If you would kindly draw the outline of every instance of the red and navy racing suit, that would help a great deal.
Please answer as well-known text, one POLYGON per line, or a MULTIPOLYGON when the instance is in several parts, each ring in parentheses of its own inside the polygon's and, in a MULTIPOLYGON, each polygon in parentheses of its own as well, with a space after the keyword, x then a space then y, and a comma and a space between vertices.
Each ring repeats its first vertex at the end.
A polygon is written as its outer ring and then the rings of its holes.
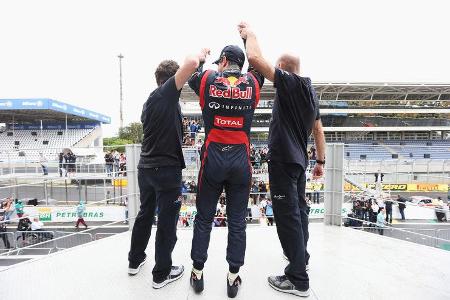
POLYGON ((193 75, 189 81, 189 86, 199 95, 205 131, 205 140, 201 154, 201 167, 198 179, 198 190, 196 202, 197 210, 195 221, 191 255, 195 268, 201 270, 206 262, 211 230, 220 194, 225 189, 227 202, 226 210, 228 222, 228 236, 227 259, 231 272, 237 273, 244 262, 246 243, 246 216, 250 185, 252 174, 249 151, 250 151, 250 130, 255 109, 259 103, 260 91, 264 78, 254 70, 242 75, 239 70, 228 70, 221 72, 209 70, 204 72, 199 71, 193 75))

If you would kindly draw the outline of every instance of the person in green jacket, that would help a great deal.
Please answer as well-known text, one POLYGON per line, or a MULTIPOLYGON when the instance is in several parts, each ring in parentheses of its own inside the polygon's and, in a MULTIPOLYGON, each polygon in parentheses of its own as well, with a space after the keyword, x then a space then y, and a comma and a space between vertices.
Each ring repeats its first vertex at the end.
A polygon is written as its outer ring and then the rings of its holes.
POLYGON ((22 202, 23 201, 21 201, 17 199, 15 201, 15 208, 17 216, 20 218, 23 216, 24 212, 24 206, 22 202))
POLYGON ((385 225, 385 217, 386 213, 385 212, 385 208, 381 206, 380 211, 377 216, 377 220, 376 224, 380 235, 383 235, 383 233, 385 225))

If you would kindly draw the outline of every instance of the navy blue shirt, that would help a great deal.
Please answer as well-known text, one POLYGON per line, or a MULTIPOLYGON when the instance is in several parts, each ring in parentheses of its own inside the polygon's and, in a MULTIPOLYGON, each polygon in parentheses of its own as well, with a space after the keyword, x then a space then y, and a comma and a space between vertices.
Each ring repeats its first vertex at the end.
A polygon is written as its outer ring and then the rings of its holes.
POLYGON ((309 78, 299 76, 276 68, 275 73, 274 85, 276 92, 269 132, 269 146, 268 159, 272 161, 298 164, 306 169, 308 160, 307 155, 307 142, 314 126, 315 120, 320 119, 319 105, 317 97, 309 78))
POLYGON ((143 107, 141 118, 144 135, 138 168, 150 168, 170 166, 185 168, 185 164, 182 149, 182 144, 183 130, 181 109, 179 103, 179 99, 181 91, 176 88, 175 78, 171 77, 167 81, 152 92, 143 107))

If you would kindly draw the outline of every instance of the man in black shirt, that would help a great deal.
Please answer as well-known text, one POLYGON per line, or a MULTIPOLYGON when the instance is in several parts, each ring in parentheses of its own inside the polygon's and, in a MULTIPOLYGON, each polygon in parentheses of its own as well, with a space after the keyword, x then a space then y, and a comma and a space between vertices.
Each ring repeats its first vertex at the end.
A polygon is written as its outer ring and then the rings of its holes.
POLYGON ((184 272, 184 266, 172 266, 171 255, 177 239, 176 234, 176 225, 181 203, 180 199, 181 191, 182 170, 185 166, 182 150, 182 118, 179 100, 181 89, 200 64, 204 61, 210 50, 204 49, 199 55, 187 57, 183 65, 180 68, 176 62, 169 60, 161 62, 155 73, 158 88, 153 91, 144 105, 141 118, 143 125, 144 136, 138 169, 138 180, 141 206, 136 218, 132 233, 130 251, 128 256, 129 262, 129 275, 136 275, 146 260, 145 250, 150 237, 152 224, 157 206, 159 211, 155 246, 155 257, 156 263, 153 269, 153 288, 160 288, 180 278, 184 272))
POLYGON ((283 276, 272 276, 268 278, 269 284, 275 289, 279 291, 305 297, 310 294, 307 270, 310 256, 306 250, 309 234, 308 229, 308 208, 305 198, 305 188, 306 180, 305 171, 308 165, 307 146, 308 137, 313 133, 317 152, 316 164, 313 173, 313 179, 323 176, 323 166, 325 162, 325 139, 320 118, 318 101, 310 79, 298 75, 300 67, 299 59, 291 55, 284 55, 279 58, 276 68, 269 64, 262 56, 255 36, 246 23, 241 23, 238 27, 242 38, 246 40, 248 62, 267 79, 273 82, 276 92, 269 133, 269 177, 274 214, 279 237, 283 250, 289 261, 283 276))

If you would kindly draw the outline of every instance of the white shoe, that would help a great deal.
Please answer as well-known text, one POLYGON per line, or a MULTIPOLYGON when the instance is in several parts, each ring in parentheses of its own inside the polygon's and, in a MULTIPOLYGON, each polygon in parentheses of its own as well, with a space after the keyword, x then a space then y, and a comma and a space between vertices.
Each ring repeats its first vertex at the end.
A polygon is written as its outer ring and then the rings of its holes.
POLYGON ((143 265, 146 263, 146 258, 148 257, 145 257, 143 261, 137 266, 133 266, 131 263, 129 264, 128 273, 130 275, 134 275, 138 274, 143 265))
POLYGON ((172 265, 170 274, 168 275, 164 281, 158 283, 154 281, 153 280, 152 287, 155 289, 159 289, 165 286, 170 283, 175 281, 179 279, 183 276, 184 272, 184 266, 182 265, 179 266, 173 266, 172 265))

